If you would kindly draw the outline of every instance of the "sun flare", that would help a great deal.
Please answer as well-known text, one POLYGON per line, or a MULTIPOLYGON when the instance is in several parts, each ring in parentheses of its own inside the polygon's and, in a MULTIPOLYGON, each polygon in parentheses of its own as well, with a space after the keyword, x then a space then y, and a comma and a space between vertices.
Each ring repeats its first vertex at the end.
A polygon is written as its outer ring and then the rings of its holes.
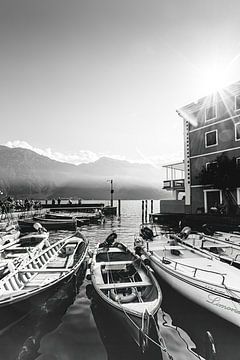
POLYGON ((210 93, 218 91, 222 88, 227 85, 228 81, 228 74, 227 67, 223 65, 217 64, 212 64, 214 65, 203 67, 205 68, 199 69, 199 91, 202 95, 206 95, 210 93))

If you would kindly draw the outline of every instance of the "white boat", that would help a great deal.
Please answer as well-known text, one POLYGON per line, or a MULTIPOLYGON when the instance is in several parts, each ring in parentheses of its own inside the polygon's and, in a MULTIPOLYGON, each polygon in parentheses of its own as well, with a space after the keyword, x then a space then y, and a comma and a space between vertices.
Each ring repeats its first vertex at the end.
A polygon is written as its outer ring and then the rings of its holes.
POLYGON ((36 254, 44 248, 50 245, 48 240, 49 238, 49 233, 47 232, 38 233, 30 233, 26 235, 18 237, 17 239, 9 241, 4 245, 0 247, 0 278, 3 277, 22 263, 32 258, 36 254))
POLYGON ((210 252, 212 256, 220 260, 236 267, 240 269, 240 245, 231 241, 221 238, 217 238, 213 236, 204 235, 204 234, 196 232, 189 232, 183 239, 181 236, 181 232, 175 236, 176 240, 183 243, 188 246, 190 246, 193 248, 199 249, 206 253, 206 252, 210 252))
POLYGON ((216 231, 211 235, 211 239, 212 238, 219 241, 223 241, 236 245, 240 245, 240 233, 230 233, 224 232, 216 231))
POLYGON ((148 336, 151 336, 152 332, 156 330, 155 325, 155 317, 161 305, 162 295, 158 283, 152 273, 139 258, 131 252, 121 243, 116 243, 108 245, 105 240, 105 245, 101 247, 97 247, 94 252, 91 264, 91 278, 94 290, 98 300, 120 321, 140 348, 143 353, 146 349, 148 344, 148 336))
POLYGON ((176 244, 176 241, 166 237, 165 235, 159 234, 158 236, 152 237, 150 241, 142 238, 136 238, 135 245, 139 254, 140 253, 146 258, 151 266, 159 276, 177 291, 186 297, 216 314, 221 317, 237 326, 240 326, 240 293, 239 270, 214 258, 211 254, 206 254, 182 244, 176 244))
POLYGON ((21 264, 0 280, 0 312, 2 321, 0 325, 2 327, 8 318, 6 314, 11 313, 14 307, 20 313, 29 308, 37 302, 37 298, 47 293, 51 290, 56 288, 66 281, 68 281, 77 274, 86 256, 88 247, 88 241, 78 232, 70 236, 61 239, 45 248, 33 255, 31 259, 21 264))
POLYGON ((0 248, 6 244, 15 240, 19 238, 20 234, 20 230, 19 230, 18 226, 12 225, 11 226, 7 226, 4 230, 0 231, 0 248))

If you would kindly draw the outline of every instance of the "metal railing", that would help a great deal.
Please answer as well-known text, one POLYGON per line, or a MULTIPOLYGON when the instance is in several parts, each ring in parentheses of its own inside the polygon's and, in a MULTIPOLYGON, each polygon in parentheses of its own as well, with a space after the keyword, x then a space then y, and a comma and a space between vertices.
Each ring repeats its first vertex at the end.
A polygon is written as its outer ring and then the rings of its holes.
MULTIPOLYGON (((193 273, 193 277, 197 278, 196 277, 197 272, 204 272, 208 273, 215 274, 221 277, 222 279, 221 285, 227 286, 225 284, 225 276, 228 274, 224 274, 217 272, 209 270, 201 269, 200 269, 194 266, 188 265, 181 263, 180 263, 176 261, 166 257, 167 256, 163 256, 162 260, 163 262, 167 260, 168 261, 175 264, 174 266, 174 270, 177 270, 177 267, 180 266, 192 269, 194 270, 193 273)), ((203 281, 206 282, 208 281, 203 281)))
POLYGON ((177 179, 173 180, 164 180, 163 183, 163 187, 164 189, 168 189, 169 187, 169 189, 182 188, 180 189, 184 188, 185 184, 184 186, 184 179, 177 179))

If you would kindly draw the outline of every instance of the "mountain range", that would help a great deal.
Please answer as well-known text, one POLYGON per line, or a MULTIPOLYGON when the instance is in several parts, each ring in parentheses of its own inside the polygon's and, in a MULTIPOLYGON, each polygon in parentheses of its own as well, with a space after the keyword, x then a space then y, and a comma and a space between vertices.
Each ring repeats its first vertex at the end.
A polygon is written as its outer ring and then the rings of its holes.
POLYGON ((162 184, 162 170, 147 164, 131 163, 127 161, 103 157, 91 163, 75 165, 56 161, 27 149, 19 148, 10 148, 6 146, 0 145, 0 188, 4 193, 20 199, 21 198, 30 197, 36 199, 47 199, 60 197, 65 198, 75 198, 103 200, 110 198, 110 184, 108 180, 112 179, 114 188, 114 199, 152 199, 169 198, 168 192, 161 190, 162 184))

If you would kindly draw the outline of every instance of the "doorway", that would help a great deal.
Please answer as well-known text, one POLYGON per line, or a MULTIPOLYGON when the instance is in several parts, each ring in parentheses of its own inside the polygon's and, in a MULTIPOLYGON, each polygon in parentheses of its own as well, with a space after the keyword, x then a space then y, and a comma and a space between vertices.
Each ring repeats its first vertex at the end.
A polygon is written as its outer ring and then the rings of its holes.
POLYGON ((204 209, 205 213, 209 213, 210 212, 210 208, 220 204, 221 202, 222 204, 222 190, 216 189, 210 189, 208 190, 203 190, 204 192, 204 209))

